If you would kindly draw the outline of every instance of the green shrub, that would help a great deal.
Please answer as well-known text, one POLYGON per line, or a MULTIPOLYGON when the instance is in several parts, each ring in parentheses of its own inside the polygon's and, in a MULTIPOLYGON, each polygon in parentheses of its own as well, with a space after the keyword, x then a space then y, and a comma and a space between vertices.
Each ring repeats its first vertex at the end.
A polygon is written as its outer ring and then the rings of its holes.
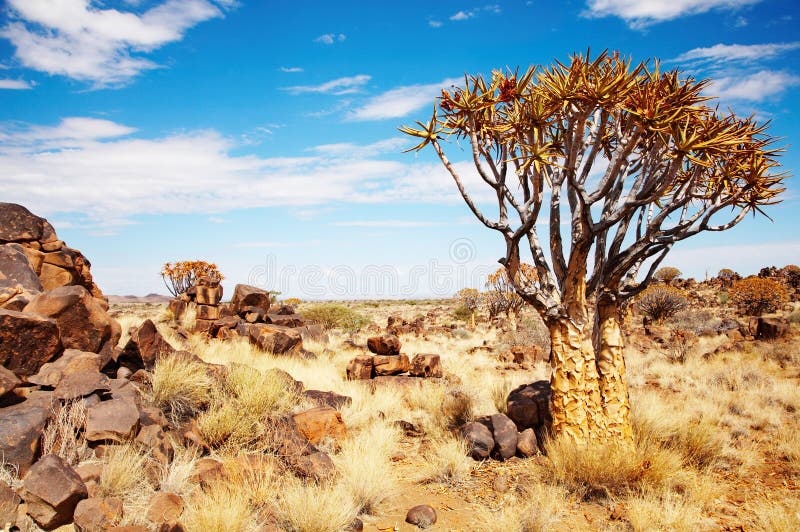
POLYGON ((316 322, 326 329, 334 329, 336 328, 351 332, 355 331, 371 323, 369 318, 344 305, 332 303, 323 303, 309 307, 303 311, 303 316, 316 322))
POLYGON ((467 306, 463 305, 457 305, 453 310, 453 315, 457 320, 468 322, 473 315, 473 311, 468 308, 467 306))

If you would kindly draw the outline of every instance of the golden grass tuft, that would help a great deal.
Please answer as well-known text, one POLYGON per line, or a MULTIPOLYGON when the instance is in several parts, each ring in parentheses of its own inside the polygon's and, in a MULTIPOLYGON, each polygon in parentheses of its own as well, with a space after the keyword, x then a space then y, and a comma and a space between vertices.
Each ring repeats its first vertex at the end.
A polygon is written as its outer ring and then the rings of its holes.
POLYGON ((348 527, 358 515, 358 506, 353 500, 348 492, 335 485, 310 483, 288 477, 281 485, 277 493, 276 517, 284 529, 293 532, 340 532, 348 527))
POLYGON ((701 507, 683 496, 668 491, 663 493, 648 493, 626 499, 627 517, 635 531, 690 532, 712 528, 714 523, 704 516, 701 507))
POLYGON ((79 433, 83 428, 86 417, 86 405, 81 399, 74 401, 69 401, 62 405, 53 408, 49 419, 42 434, 41 443, 42 455, 54 454, 60 457, 73 466, 91 457, 93 453, 83 438, 79 437, 79 433))
POLYGON ((424 460, 418 471, 417 481, 439 483, 449 485, 459 485, 468 479, 475 463, 468 455, 468 448, 466 442, 461 438, 449 435, 431 441, 421 453, 424 460))
POLYGON ((483 505, 476 510, 476 523, 479 530, 489 532, 542 532, 553 530, 559 523, 569 505, 566 491, 562 488, 534 482, 528 484, 513 496, 503 500, 503 504, 496 510, 483 505))
POLYGON ((244 486, 238 486, 228 482, 218 482, 196 491, 194 495, 187 501, 182 520, 186 527, 188 532, 247 532, 257 528, 257 517, 254 509, 250 503, 249 496, 244 486))
POLYGON ((160 357, 154 365, 151 378, 151 400, 155 406, 167 413, 173 423, 177 424, 188 417, 192 416, 211 403, 217 383, 204 363, 188 357, 178 356, 160 357))

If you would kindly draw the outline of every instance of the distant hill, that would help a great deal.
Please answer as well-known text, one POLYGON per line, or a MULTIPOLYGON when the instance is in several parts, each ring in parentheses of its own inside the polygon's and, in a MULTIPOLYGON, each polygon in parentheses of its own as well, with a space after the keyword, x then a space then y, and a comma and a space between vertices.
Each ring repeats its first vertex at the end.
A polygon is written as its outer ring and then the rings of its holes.
POLYGON ((108 296, 109 303, 117 304, 126 303, 165 303, 171 300, 171 297, 154 293, 152 293, 145 296, 126 295, 122 296, 112 295, 108 296))

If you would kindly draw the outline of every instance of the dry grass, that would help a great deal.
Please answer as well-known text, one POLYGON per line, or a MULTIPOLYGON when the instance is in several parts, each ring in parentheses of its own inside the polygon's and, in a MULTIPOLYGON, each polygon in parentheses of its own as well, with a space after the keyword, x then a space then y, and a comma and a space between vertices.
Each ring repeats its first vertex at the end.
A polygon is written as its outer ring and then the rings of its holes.
POLYGON ((151 378, 151 394, 150 398, 153 404, 165 412, 175 425, 188 417, 195 415, 212 401, 217 383, 205 365, 200 362, 188 357, 173 356, 160 358, 156 361, 151 378))
POLYGON ((78 435, 84 425, 86 417, 86 407, 82 400, 69 401, 62 405, 54 407, 42 435, 41 446, 42 454, 55 454, 62 458, 70 465, 74 465, 93 456, 92 450, 88 448, 86 441, 78 435))
POLYGON ((309 483, 290 478, 286 478, 276 493, 278 498, 276 509, 276 516, 280 524, 287 530, 293 532, 340 532, 348 527, 354 520, 358 513, 358 505, 354 502, 349 493, 334 485, 309 483))
POLYGON ((567 498, 567 492, 562 488, 533 482, 528 484, 517 493, 503 501, 499 508, 495 509, 483 506, 476 511, 476 523, 480 530, 488 532, 543 532, 554 529, 561 521, 570 504, 567 498))
POLYGON ((256 513, 250 502, 246 487, 228 482, 218 482, 196 492, 187 502, 182 520, 186 527, 188 532, 247 532, 257 528, 257 518, 256 513))
POLYGON ((468 450, 466 442, 460 438, 452 436, 445 436, 435 439, 425 446, 421 454, 424 460, 423 464, 418 469, 417 482, 432 482, 450 485, 458 485, 467 480, 475 463, 468 455, 468 450))
POLYGON ((687 532, 706 529, 710 528, 714 523, 704 516, 701 507, 687 498, 671 492, 667 492, 660 494, 648 494, 630 498, 626 500, 627 512, 627 517, 635 531, 666 531, 687 532))
POLYGON ((782 493, 777 497, 764 498, 748 503, 748 508, 755 516, 750 529, 765 532, 795 532, 800 529, 800 500, 790 494, 782 493))

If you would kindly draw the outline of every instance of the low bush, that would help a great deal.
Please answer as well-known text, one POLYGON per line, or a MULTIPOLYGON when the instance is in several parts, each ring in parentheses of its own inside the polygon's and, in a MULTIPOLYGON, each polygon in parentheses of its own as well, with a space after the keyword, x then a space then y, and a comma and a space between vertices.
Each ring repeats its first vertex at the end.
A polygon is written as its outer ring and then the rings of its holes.
POLYGON ((332 303, 314 304, 303 311, 303 315, 307 318, 316 322, 326 329, 341 329, 347 332, 353 332, 371 323, 371 320, 367 317, 344 305, 332 303))
POLYGON ((659 322, 673 315, 687 307, 688 301, 683 291, 674 287, 660 284, 656 284, 649 287, 637 296, 636 305, 640 312, 652 320, 659 322))
POLYGON ((758 316, 764 313, 778 311, 789 299, 789 293, 782 284, 770 278, 752 276, 737 282, 732 286, 729 293, 732 304, 736 306, 741 313, 745 315, 758 316))

